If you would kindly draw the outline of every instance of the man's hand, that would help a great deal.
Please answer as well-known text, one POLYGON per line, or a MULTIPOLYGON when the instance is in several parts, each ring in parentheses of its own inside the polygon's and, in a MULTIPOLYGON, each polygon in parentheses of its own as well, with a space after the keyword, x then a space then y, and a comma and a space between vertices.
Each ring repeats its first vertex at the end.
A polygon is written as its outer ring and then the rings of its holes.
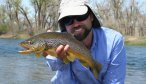
MULTIPOLYGON (((67 53, 69 49, 69 45, 64 45, 66 46, 62 45, 59 45, 56 49, 55 51, 57 55, 58 58, 62 60, 63 60, 64 57, 67 56, 67 53)), ((44 52, 43 55, 45 58, 49 53, 48 52, 44 52)))
POLYGON ((56 48, 56 52, 59 59, 63 60, 64 57, 67 56, 67 53, 69 49, 69 45, 64 45, 66 46, 60 45, 56 48))

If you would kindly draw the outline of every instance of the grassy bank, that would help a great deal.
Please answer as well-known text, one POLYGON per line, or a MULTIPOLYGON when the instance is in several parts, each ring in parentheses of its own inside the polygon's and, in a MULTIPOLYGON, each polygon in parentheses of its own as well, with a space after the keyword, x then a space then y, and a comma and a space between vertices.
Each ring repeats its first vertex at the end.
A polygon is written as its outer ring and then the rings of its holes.
POLYGON ((11 34, 2 34, 1 36, 0 34, 0 38, 13 38, 15 36, 11 34))
POLYGON ((15 35, 8 33, 6 34, 4 34, 0 35, 0 38, 8 38, 21 39, 26 39, 30 37, 29 35, 24 33, 25 34, 19 34, 15 35))
POLYGON ((125 39, 125 44, 128 45, 133 45, 146 46, 146 37, 138 37, 126 36, 125 39))

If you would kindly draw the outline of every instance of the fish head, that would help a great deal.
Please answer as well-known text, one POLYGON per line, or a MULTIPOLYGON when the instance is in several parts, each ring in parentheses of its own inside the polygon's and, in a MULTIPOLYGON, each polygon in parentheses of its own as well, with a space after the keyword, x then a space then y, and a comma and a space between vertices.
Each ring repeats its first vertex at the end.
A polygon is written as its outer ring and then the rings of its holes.
POLYGON ((37 55, 35 56, 40 56, 43 52, 45 50, 45 46, 46 44, 44 40, 40 38, 36 37, 31 37, 33 38, 30 38, 26 40, 19 43, 20 46, 24 48, 24 50, 18 52, 21 54, 29 54, 34 53, 37 55))

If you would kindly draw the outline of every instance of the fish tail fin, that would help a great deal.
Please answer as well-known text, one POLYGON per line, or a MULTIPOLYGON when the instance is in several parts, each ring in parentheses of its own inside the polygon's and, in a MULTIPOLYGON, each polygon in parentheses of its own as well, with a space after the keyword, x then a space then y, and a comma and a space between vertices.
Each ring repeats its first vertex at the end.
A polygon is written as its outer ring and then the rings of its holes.
POLYGON ((99 74, 101 70, 102 66, 100 63, 96 62, 94 64, 94 68, 91 69, 96 79, 98 79, 99 74))

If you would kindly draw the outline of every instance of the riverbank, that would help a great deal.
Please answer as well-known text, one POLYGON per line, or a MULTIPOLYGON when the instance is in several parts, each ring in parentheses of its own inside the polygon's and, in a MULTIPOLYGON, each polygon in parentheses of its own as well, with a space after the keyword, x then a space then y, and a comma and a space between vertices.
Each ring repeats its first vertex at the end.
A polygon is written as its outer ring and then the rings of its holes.
POLYGON ((138 37, 130 36, 126 36, 125 39, 125 44, 128 45, 133 45, 146 46, 146 37, 138 37))
POLYGON ((1 36, 0 34, 0 38, 13 38, 15 36, 12 34, 2 34, 1 36))
POLYGON ((22 39, 26 39, 30 37, 29 35, 25 34, 19 34, 15 35, 8 33, 6 34, 4 34, 0 35, 0 38, 8 38, 6 39, 12 38, 17 39, 15 38, 22 39))
MULTIPOLYGON (((123 37, 125 38, 124 41, 125 39, 125 44, 128 45, 135 45, 146 46, 146 37, 140 37, 128 36, 123 37)), ((30 37, 29 35, 25 34, 14 35, 10 34, 2 34, 4 35, 0 35, 0 38, 13 38, 26 39, 30 37)))

